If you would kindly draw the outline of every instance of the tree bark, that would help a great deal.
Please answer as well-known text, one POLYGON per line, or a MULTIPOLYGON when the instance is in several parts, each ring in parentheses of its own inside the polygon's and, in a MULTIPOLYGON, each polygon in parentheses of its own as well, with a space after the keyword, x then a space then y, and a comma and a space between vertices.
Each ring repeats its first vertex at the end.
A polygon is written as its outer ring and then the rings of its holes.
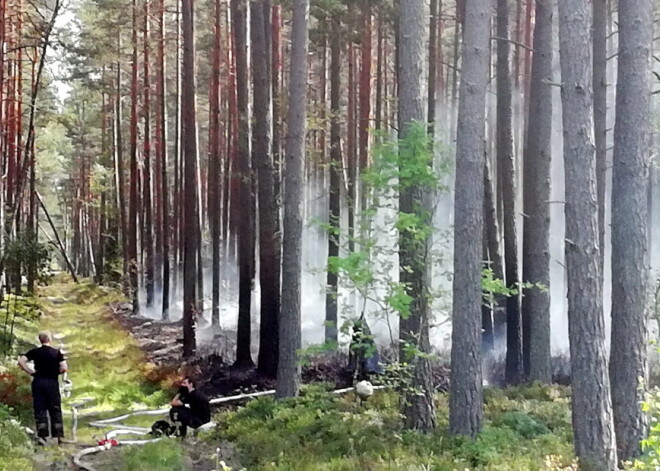
POLYGON ((553 57, 552 36, 553 6, 551 0, 537 0, 535 14, 534 49, 530 90, 527 141, 524 152, 523 209, 525 216, 523 224, 523 280, 528 283, 534 283, 544 286, 546 290, 534 288, 524 290, 522 303, 523 313, 523 332, 526 372, 530 381, 539 381, 547 384, 551 383, 551 341, 550 318, 550 250, 549 245, 550 223, 550 199, 552 118, 552 94, 551 87, 547 82, 552 80, 552 65, 553 57))
POLYGON ((572 408, 575 449, 582 469, 589 471, 608 471, 617 469, 617 464, 609 380, 605 347, 605 330, 602 301, 602 278, 598 240, 598 206, 596 194, 595 156, 593 138, 592 54, 590 33, 592 10, 588 0, 559 0, 559 26, 560 60, 562 75, 562 107, 566 196, 566 258, 568 289, 568 310, 572 387, 572 408))
POLYGON ((492 0, 485 0, 478 2, 467 2, 466 7, 461 79, 457 129, 455 216, 454 233, 461 236, 454 238, 454 263, 451 366, 452 370, 450 390, 450 430, 453 435, 465 435, 473 437, 481 430, 483 416, 481 354, 481 327, 480 316, 482 300, 481 278, 482 274, 482 228, 483 223, 484 175, 485 101, 489 69, 490 40, 492 0))
POLYGON ((435 119, 436 97, 436 74, 438 41, 437 36, 438 31, 437 26, 439 13, 438 6, 438 0, 430 0, 429 23, 429 42, 428 65, 427 105, 427 112, 428 132, 431 139, 431 149, 433 152, 435 133, 435 119))
POLYGON ((220 235, 221 227, 221 169, 222 165, 220 141, 220 91, 221 69, 221 50, 222 46, 221 27, 221 4, 220 0, 214 0, 213 47, 211 57, 210 99, 209 110, 210 118, 209 125, 208 180, 207 184, 208 208, 208 216, 211 238, 212 262, 212 298, 211 321, 213 326, 218 326, 220 321, 220 269, 221 239, 220 235))
POLYGON ((251 25, 254 109, 253 161, 256 168, 258 181, 259 233, 259 256, 261 299, 260 340, 258 360, 258 369, 260 373, 275 378, 277 371, 279 348, 278 336, 280 311, 281 243, 280 239, 279 216, 274 187, 275 172, 272 154, 272 106, 270 72, 271 62, 265 34, 270 24, 270 15, 267 19, 264 14, 263 1, 251 0, 251 25))
POLYGON ((593 80, 594 102, 594 131, 596 154, 596 171, 598 207, 599 238, 601 273, 604 269, 605 234, 606 191, 607 155, 607 18, 607 0, 593 0, 592 8, 593 14, 593 80))
MULTIPOLYGON (((122 286, 125 295, 130 295, 130 290, 128 277, 129 275, 129 246, 128 242, 129 236, 129 230, 126 211, 126 189, 123 152, 123 139, 122 128, 123 116, 121 98, 121 66, 119 61, 115 64, 116 70, 115 120, 115 179, 117 191, 117 202, 121 227, 121 241, 123 261, 123 279, 122 286)), ((118 54, 121 49, 121 34, 117 33, 117 48, 118 54)))
POLYGON ((650 101, 649 62, 652 43, 653 5, 652 0, 621 0, 619 4, 619 45, 616 99, 616 120, 614 130, 614 161, 612 185, 612 326, 611 345, 618 346, 611 349, 610 364, 614 420, 619 460, 628 460, 640 454, 640 441, 646 436, 648 418, 639 405, 644 401, 647 382, 647 311, 649 270, 647 221, 649 213, 647 191, 650 148, 650 101))
POLYGON ((160 179, 161 187, 160 195, 161 199, 161 239, 162 275, 162 320, 169 320, 170 286, 170 243, 171 239, 169 195, 170 187, 168 181, 168 127, 166 93, 167 87, 166 83, 165 32, 165 5, 164 0, 159 0, 159 43, 158 50, 159 74, 158 79, 159 113, 158 117, 160 133, 158 138, 159 146, 159 154, 161 162, 161 175, 160 179))
MULTIPOLYGON (((431 243, 430 235, 424 240, 419 240, 419 235, 403 230, 400 234, 399 258, 400 268, 399 279, 405 286, 412 299, 409 316, 405 323, 401 322, 400 340, 414 344, 422 354, 412 358, 401 358, 413 365, 413 386, 418 392, 406 394, 404 408, 406 427, 424 432, 431 432, 436 426, 430 360, 425 354, 430 353, 429 330, 429 313, 430 266, 428 256, 431 243)), ((399 136, 401 145, 416 145, 412 142, 406 143, 407 139, 414 138, 414 126, 426 124, 422 81, 426 48, 424 39, 426 20, 425 6, 421 0, 401 0, 399 6, 399 136)), ((401 187, 399 198, 399 213, 413 214, 425 225, 432 225, 431 189, 417 182, 409 182, 401 187)), ((403 150, 402 156, 414 152, 403 150)), ((429 154, 429 165, 433 163, 429 154)))
MULTIPOLYGON (((501 249, 499 223, 498 219, 493 178, 493 172, 490 158, 487 154, 485 158, 484 177, 484 226, 483 233, 485 238, 483 244, 486 250, 487 257, 484 258, 488 263, 494 277, 500 280, 504 279, 503 260, 501 249)), ((484 332, 482 343, 484 352, 491 352, 503 344, 506 327, 506 302, 504 296, 495 293, 492 305, 488 307, 487 312, 483 311, 486 307, 482 306, 482 328, 484 332), (491 333, 492 339, 488 338, 487 332, 491 333)))
MULTIPOLYGON (((330 152, 329 185, 329 224, 331 228, 328 238, 328 257, 339 257, 339 236, 341 216, 341 197, 340 193, 341 177, 343 161, 341 145, 341 97, 341 20, 336 13, 331 20, 331 28, 330 97, 330 152)), ((327 281, 325 329, 325 341, 337 343, 338 339, 338 274, 328 269, 327 276, 327 281)))
POLYGON ((185 162, 183 183, 184 201, 183 235, 184 241, 183 263, 184 267, 183 276, 183 353, 184 359, 194 356, 196 352, 195 324, 198 311, 198 302, 196 286, 198 250, 198 213, 197 154, 195 94, 196 83, 195 72, 194 0, 182 0, 182 29, 183 37, 182 92, 181 96, 183 157, 185 162))
POLYGON ((279 331, 280 337, 276 393, 279 398, 291 397, 298 395, 301 379, 301 369, 297 353, 301 347, 301 304, 302 206, 306 127, 306 104, 307 92, 309 0, 294 0, 292 16, 290 78, 289 85, 289 108, 287 114, 288 125, 285 172, 282 269, 282 308, 279 331))
MULTIPOLYGON (((509 0, 498 0, 497 5, 497 82, 497 117, 496 130, 498 171, 502 194, 505 267, 505 278, 508 289, 519 290, 518 253, 518 237, 516 218, 518 213, 517 202, 517 183, 516 168, 513 149, 512 106, 512 85, 510 68, 509 17, 509 0)), ((524 375, 522 333, 522 321, 520 307, 520 296, 511 294, 506 298, 507 322, 507 346, 505 376, 506 383, 515 385, 521 383, 524 375)))
POLYGON ((239 220, 238 237, 239 291, 239 306, 236 361, 234 365, 242 367, 255 366, 251 356, 251 306, 252 286, 254 274, 254 211, 253 186, 250 150, 250 130, 247 43, 247 0, 231 0, 232 22, 235 45, 238 111, 238 142, 237 169, 240 180, 239 199, 238 203, 242 213, 239 220))
POLYGON ((143 186, 144 238, 141 242, 145 253, 145 273, 146 307, 152 307, 154 298, 154 258, 152 189, 151 178, 152 169, 151 156, 151 110, 150 49, 149 0, 144 0, 143 23, 143 64, 144 68, 143 85, 143 117, 144 121, 143 134, 143 171, 144 179, 143 186))
POLYGON ((128 246, 129 262, 128 260, 130 295, 132 300, 134 313, 139 313, 138 286, 137 233, 138 192, 139 176, 138 172, 137 151, 138 116, 137 110, 138 102, 138 59, 137 20, 137 0, 133 0, 132 11, 132 47, 133 47, 131 68, 132 72, 131 85, 131 107, 130 130, 130 184, 128 234, 128 246))

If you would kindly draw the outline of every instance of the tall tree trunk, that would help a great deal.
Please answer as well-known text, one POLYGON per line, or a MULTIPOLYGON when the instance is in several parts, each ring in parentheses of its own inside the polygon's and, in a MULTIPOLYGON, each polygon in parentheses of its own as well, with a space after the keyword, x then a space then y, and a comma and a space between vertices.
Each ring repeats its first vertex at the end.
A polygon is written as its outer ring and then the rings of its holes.
POLYGON ((145 252, 145 273, 146 307, 152 307, 154 299, 154 274, 155 270, 154 263, 153 220, 152 190, 151 175, 152 171, 151 158, 151 107, 150 52, 150 21, 149 0, 144 0, 143 23, 143 58, 144 62, 143 91, 143 117, 144 121, 143 134, 143 173, 144 177, 143 188, 144 240, 141 241, 145 252))
MULTIPOLYGON (((341 19, 336 14, 331 18, 330 85, 330 113, 331 117, 330 130, 330 145, 329 192, 329 224, 331 228, 328 238, 328 257, 339 257, 339 234, 341 215, 341 187, 342 158, 341 139, 341 111, 340 107, 341 79, 341 19)), ((327 281, 325 329, 325 341, 336 343, 338 339, 338 276, 336 272, 328 270, 327 275, 327 281)))
POLYGON ((279 221, 279 210, 277 206, 274 184, 275 174, 271 151, 272 137, 272 116, 270 70, 271 66, 270 55, 267 45, 266 32, 270 23, 270 16, 264 17, 263 1, 251 0, 251 25, 254 109, 253 161, 256 168, 258 181, 259 233, 259 258, 261 297, 260 340, 258 360, 258 371, 269 377, 276 377, 279 351, 278 339, 280 308, 281 247, 279 221))
MULTIPOLYGON (((355 219, 356 205, 355 201, 356 157, 356 123, 355 82, 355 53, 352 41, 348 41, 348 85, 347 90, 348 94, 347 125, 347 137, 346 141, 347 149, 347 173, 346 171, 347 180, 346 184, 347 190, 346 201, 347 199, 348 233, 348 241, 349 251, 353 252, 354 248, 355 230, 355 219)), ((349 14, 354 13, 349 5, 349 14)))
POLYGON ((461 15, 459 14, 458 1, 457 4, 457 9, 455 17, 455 24, 453 42, 453 54, 452 79, 451 111, 450 136, 454 136, 456 132, 457 108, 458 90, 459 84, 458 82, 459 78, 458 71, 460 55, 459 52, 460 50, 459 46, 461 42, 461 15))
MULTIPOLYGON (((435 411, 430 360, 425 354, 430 353, 429 328, 429 305, 430 273, 428 256, 431 241, 429 236, 424 240, 419 240, 419 235, 409 231, 402 231, 400 235, 399 259, 400 267, 399 281, 406 286, 408 293, 412 298, 409 317, 405 323, 401 323, 400 339, 415 344, 421 353, 413 358, 401 359, 414 365, 413 382, 416 393, 406 395, 404 410, 407 428, 428 432, 435 428, 435 411)), ((415 143, 405 141, 414 137, 413 130, 415 125, 426 123, 422 82, 425 52, 424 35, 426 19, 424 3, 418 0, 401 0, 399 6, 399 138, 403 145, 415 146, 415 143)), ((413 214, 425 225, 432 225, 431 189, 418 182, 409 181, 401 187, 399 198, 399 212, 413 214)), ((402 156, 407 156, 415 151, 402 150, 402 156)), ((420 159, 416 154, 412 159, 420 159)), ((429 165, 433 161, 429 155, 429 165)))
POLYGON ((282 171, 283 167, 282 163, 281 122, 281 101, 280 78, 282 71, 281 44, 281 5, 275 5, 272 7, 271 40, 271 57, 272 63, 271 78, 272 82, 273 124, 273 158, 275 169, 275 194, 279 201, 281 201, 281 192, 280 185, 282 177, 282 171))
POLYGON ((564 153, 566 196, 566 258, 568 289, 568 310, 572 387, 572 408, 576 455, 580 461, 581 468, 587 471, 608 471, 617 469, 616 451, 612 418, 612 410, 605 344, 605 330, 602 301, 602 278, 598 240, 598 205, 596 195, 595 154, 592 138, 593 100, 591 91, 592 75, 592 56, 590 32, 592 15, 590 2, 586 0, 559 0, 559 33, 562 80, 562 111, 564 135, 564 153))
POLYGON ((594 118, 594 132, 596 152, 596 171, 598 206, 599 238, 601 273, 604 273, 605 233, 606 193, 607 153, 607 16, 607 0, 593 0, 593 64, 594 118))
MULTIPOLYGON (((509 0, 498 0, 497 5, 497 45, 497 157, 499 178, 503 199, 503 221, 505 253, 505 275, 507 288, 519 291, 518 254, 518 236, 516 224, 517 211, 517 193, 516 188, 517 180, 513 146, 512 109, 512 86, 510 66, 509 19, 509 0)), ((506 300, 507 316, 507 345, 505 377, 506 384, 519 384, 522 380, 524 373, 522 335, 522 321, 520 307, 520 296, 511 294, 506 300)))
POLYGON ((254 273, 254 212, 253 185, 250 152, 250 132, 247 42, 247 0, 231 0, 233 30, 235 45, 238 111, 238 143, 237 170, 240 177, 239 204, 242 213, 239 220, 238 237, 239 295, 239 305, 236 360, 235 365, 243 367, 249 367, 254 365, 251 355, 251 307, 252 285, 254 273))
POLYGON ((481 332, 480 314, 482 301, 481 277, 482 273, 482 228, 483 222, 484 176, 485 100, 489 72, 491 16, 492 0, 484 0, 479 2, 469 1, 466 6, 460 97, 457 128, 455 218, 454 233, 461 236, 454 239, 453 313, 451 363, 452 370, 450 390, 450 432, 455 435, 476 436, 482 427, 483 407, 482 403, 481 332))
POLYGON ((387 59, 385 55, 384 45, 385 41, 385 36, 383 16, 383 12, 381 8, 378 14, 377 29, 377 55, 376 78, 375 116, 375 130, 380 131, 382 127, 383 115, 383 85, 385 82, 385 92, 386 90, 387 82, 385 74, 387 66, 387 59))
POLYGON ((175 15, 176 21, 175 47, 176 51, 175 70, 175 112, 174 135, 173 141, 174 147, 174 161, 173 165, 174 191, 172 217, 172 248, 174 264, 173 275, 173 292, 175 296, 178 292, 182 283, 179 283, 181 266, 182 212, 184 198, 182 189, 183 185, 182 178, 182 140, 181 136, 182 126, 181 99, 182 99, 181 66, 182 59, 181 36, 181 0, 175 0, 176 7, 176 11, 175 15))
MULTIPOLYGON (((482 244, 487 254, 486 259, 495 279, 504 279, 503 259, 501 249, 500 233, 493 177, 493 172, 490 157, 486 155, 484 173, 484 227, 483 232, 485 239, 482 244)), ((503 344, 506 327, 506 302, 504 296, 494 293, 488 293, 493 295, 492 306, 482 306, 482 328, 484 332, 482 340, 482 351, 491 353, 497 347, 503 344), (489 339, 487 333, 492 332, 492 339, 489 339)))
POLYGON ((214 0, 214 20, 212 62, 212 68, 210 86, 209 156, 208 177, 208 215, 211 237, 212 261, 212 298, 211 321, 213 326, 218 326, 220 321, 220 268, 221 238, 220 234, 221 214, 221 169, 222 163, 220 141, 220 99, 221 53, 222 46, 221 25, 222 13, 220 0, 214 0))
POLYGON ((171 236, 169 206, 168 157, 168 126, 166 92, 167 88, 166 81, 165 36, 165 5, 164 0, 159 0, 159 38, 158 57, 159 69, 158 84, 159 126, 160 132, 158 137, 161 175, 160 179, 161 187, 160 195, 161 199, 161 233, 162 281, 162 316, 163 320, 169 319, 170 290, 170 244, 171 236))
MULTIPOLYGON (((117 202, 121 227, 121 239, 123 262, 123 280, 122 285, 125 296, 130 294, 129 273, 129 245, 130 233, 128 225, 126 210, 126 190, 123 151, 123 139, 122 130, 123 116, 121 98, 122 94, 121 89, 121 66, 119 61, 115 64, 116 70, 115 120, 115 182, 117 190, 117 202)), ((117 33, 117 52, 121 51, 121 34, 117 33)))
MULTIPOLYGON (((363 0, 361 5, 362 15, 361 59, 359 95, 359 147, 359 166, 361 173, 365 170, 367 166, 369 147, 369 129, 371 110, 371 76, 372 54, 372 12, 369 0, 363 0)), ((361 190, 361 201, 365 201, 366 194, 361 190)))
POLYGON ((302 224, 303 183, 305 155, 308 47, 309 0, 294 0, 292 15, 291 52, 289 91, 289 106, 287 114, 288 126, 286 152, 283 231, 282 274, 282 307, 279 331, 279 361, 277 375, 276 395, 280 398, 290 397, 298 395, 301 379, 301 370, 298 355, 301 345, 301 320, 302 224))
POLYGON ((647 221, 648 217, 648 202, 647 191, 650 148, 650 101, 649 62, 652 43, 653 19, 653 0, 619 0, 619 45, 616 99, 616 120, 614 130, 614 161, 612 187, 612 328, 611 345, 618 346, 611 349, 610 364, 614 420, 619 460, 628 460, 640 454, 640 442, 646 436, 647 418, 640 405, 644 401, 647 373, 647 312, 649 270, 647 221))
POLYGON ((184 193, 184 218, 182 222, 184 231, 183 276, 183 356, 186 358, 194 356, 196 352, 195 323, 198 312, 198 302, 196 286, 197 274, 198 242, 198 211, 197 154, 195 94, 196 81, 195 74, 194 0, 182 0, 183 63, 182 68, 182 94, 181 98, 182 120, 182 134, 184 165, 183 189, 184 193))
POLYGON ((523 212, 525 216, 523 223, 523 282, 538 284, 547 289, 530 288, 523 291, 523 351, 525 355, 525 371, 530 381, 539 381, 549 384, 552 379, 550 341, 550 235, 550 166, 552 155, 552 91, 547 82, 552 80, 552 22, 553 8, 551 0, 537 0, 534 33, 534 54, 532 60, 532 74, 530 88, 527 140, 524 153, 523 202, 523 212))
POLYGON ((438 12, 438 0, 430 0, 429 23, 429 42, 428 65, 427 105, 427 112, 428 132, 431 140, 432 152, 434 147, 435 131, 436 86, 437 47, 438 45, 437 32, 438 12))
POLYGON ((551 383, 551 342, 550 319, 550 297, 548 289, 550 285, 550 249, 549 245, 550 225, 550 199, 552 120, 552 94, 551 87, 547 82, 552 80, 552 65, 553 57, 552 34, 553 8, 551 0, 537 0, 535 14, 534 49, 530 90, 527 140, 524 153, 523 210, 525 217, 523 224, 523 282, 541 285, 547 289, 532 288, 524 290, 522 302, 523 314, 523 332, 526 373, 530 381, 540 381, 547 384, 551 383))
POLYGON ((137 0, 133 0, 132 21, 132 47, 133 47, 131 68, 132 72, 131 83, 131 107, 130 130, 130 186, 128 231, 129 273, 129 278, 130 292, 133 304, 133 313, 139 313, 138 282, 137 237, 138 189, 139 179, 137 155, 138 113, 137 114, 138 98, 138 72, 137 7, 137 0))

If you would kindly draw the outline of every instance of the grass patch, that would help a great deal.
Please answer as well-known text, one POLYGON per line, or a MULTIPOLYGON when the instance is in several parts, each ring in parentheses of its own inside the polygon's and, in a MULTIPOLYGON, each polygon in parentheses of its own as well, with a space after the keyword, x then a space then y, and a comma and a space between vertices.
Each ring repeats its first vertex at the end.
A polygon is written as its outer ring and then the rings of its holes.
MULTIPOLYGON (((33 426, 30 378, 21 372, 16 365, 16 356, 37 345, 37 331, 46 330, 65 336, 61 341, 54 338, 53 347, 63 347, 66 352, 69 366, 69 377, 73 382, 73 392, 70 398, 63 398, 63 410, 65 414, 65 433, 70 434, 70 404, 84 398, 94 399, 85 412, 95 413, 96 418, 113 415, 113 411, 158 407, 168 402, 172 393, 173 373, 165 374, 154 365, 147 362, 135 339, 128 334, 114 318, 109 306, 113 302, 124 301, 119 291, 86 281, 76 284, 64 278, 55 278, 53 284, 40 289, 39 298, 12 298, 3 304, 13 306, 10 301, 17 304, 23 311, 33 314, 17 316, 14 325, 14 347, 0 363, 0 402, 12 406, 22 422, 29 426, 33 426)), ((81 420, 79 427, 79 439, 84 441, 91 440, 93 434, 99 432, 83 426, 85 421, 81 420)), ((7 314, 5 310, 0 309, 0 317, 7 314)))
POLYGON ((570 469, 573 458, 570 414, 565 390, 532 385, 528 391, 524 388, 487 394, 485 427, 477 440, 451 437, 446 433, 447 417, 447 396, 437 395, 438 419, 439 427, 434 433, 426 435, 404 430, 397 406, 398 398, 392 393, 380 393, 371 398, 366 408, 358 408, 352 396, 336 397, 318 388, 306 388, 303 397, 279 402, 271 398, 261 398, 234 412, 225 412, 218 418, 220 426, 214 437, 230 440, 238 446, 242 462, 249 470, 324 470, 328 471, 375 470, 447 470, 462 469, 498 471, 544 471, 570 469))
POLYGON ((178 441, 172 440, 165 440, 158 442, 151 443, 141 446, 132 446, 127 448, 122 454, 122 471, 141 471, 148 470, 171 471, 181 471, 186 469, 184 461, 184 450, 182 446, 178 441))
POLYGON ((154 365, 147 363, 134 338, 129 335, 114 318, 107 305, 122 300, 121 294, 116 290, 87 283, 76 285, 69 283, 59 283, 45 288, 43 294, 44 300, 43 305, 45 313, 41 327, 64 335, 63 341, 69 365, 69 377, 73 382, 74 388, 72 396, 65 404, 87 397, 95 399, 93 409, 100 411, 117 410, 127 410, 148 407, 156 407, 168 402, 171 385, 147 380, 147 375, 153 373, 154 365))

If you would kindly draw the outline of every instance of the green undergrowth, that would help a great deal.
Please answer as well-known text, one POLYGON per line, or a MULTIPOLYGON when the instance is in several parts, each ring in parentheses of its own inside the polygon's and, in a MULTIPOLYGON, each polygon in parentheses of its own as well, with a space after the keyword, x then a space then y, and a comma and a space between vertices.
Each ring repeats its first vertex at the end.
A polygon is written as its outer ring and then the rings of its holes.
POLYGON ((183 447, 179 442, 172 440, 168 440, 164 442, 149 443, 143 446, 137 446, 129 447, 120 454, 122 462, 121 467, 122 471, 139 471, 148 470, 177 471, 185 469, 184 464, 184 451, 183 447))
POLYGON ((69 367, 68 377, 73 383, 71 398, 63 398, 63 409, 65 416, 65 433, 70 437, 71 429, 71 404, 85 398, 92 399, 82 413, 90 418, 82 418, 79 424, 78 437, 80 441, 89 441, 98 431, 84 426, 88 420, 107 417, 133 409, 158 407, 168 402, 171 395, 171 379, 152 364, 147 363, 134 338, 130 336, 114 318, 109 305, 123 299, 121 293, 114 289, 98 286, 84 279, 79 285, 58 276, 50 286, 41 288, 37 299, 25 298, 38 307, 38 315, 17 317, 14 327, 15 342, 13 348, 0 363, 0 402, 11 406, 16 414, 25 425, 32 427, 33 423, 29 377, 21 372, 16 365, 16 356, 37 345, 37 331, 50 330, 56 338, 62 335, 62 339, 54 339, 53 346, 65 350, 69 367))
POLYGON ((0 471, 27 471, 33 469, 31 457, 34 452, 34 448, 27 435, 20 426, 15 415, 13 410, 6 405, 0 404, 0 458, 0 471))
POLYGON ((97 411, 127 410, 161 405, 167 401, 170 393, 155 382, 146 380, 146 372, 149 367, 134 338, 127 333, 113 316, 108 305, 123 299, 116 290, 98 286, 91 283, 82 283, 78 285, 68 284, 53 284, 45 289, 43 294, 44 318, 41 327, 64 335, 62 342, 66 351, 69 368, 69 377, 73 382, 73 395, 65 404, 85 398, 93 398, 91 409, 97 411))
POLYGON ((271 398, 261 398, 236 411, 222 413, 217 419, 220 425, 213 438, 232 440, 241 454, 241 461, 249 470, 324 470, 328 471, 397 470, 461 470, 542 471, 574 469, 568 391, 564 388, 535 386, 500 391, 488 390, 485 395, 485 425, 477 440, 451 437, 446 432, 448 424, 448 397, 442 394, 436 396, 438 426, 436 432, 429 435, 403 430, 395 393, 381 392, 370 398, 365 406, 359 407, 352 395, 337 397, 316 386, 306 388, 301 398, 278 402, 271 398))

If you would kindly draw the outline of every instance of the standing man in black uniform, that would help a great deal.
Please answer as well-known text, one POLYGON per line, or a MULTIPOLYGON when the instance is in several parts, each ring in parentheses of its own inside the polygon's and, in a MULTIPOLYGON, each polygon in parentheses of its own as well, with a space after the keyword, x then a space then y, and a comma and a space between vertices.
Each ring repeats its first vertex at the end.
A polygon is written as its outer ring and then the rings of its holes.
POLYGON ((182 382, 178 392, 171 402, 170 419, 179 426, 179 436, 185 436, 187 431, 187 427, 191 427, 195 429, 209 422, 211 418, 210 409, 210 404, 208 398, 196 389, 194 381, 187 377, 182 380, 182 382))
POLYGON ((45 440, 49 436, 48 419, 50 415, 51 436, 58 439, 58 443, 61 443, 64 436, 60 394, 58 376, 67 371, 67 363, 61 351, 51 347, 51 336, 49 332, 42 332, 38 335, 42 347, 35 348, 20 356, 18 362, 21 369, 33 377, 32 388, 34 411, 38 438, 45 440), (34 361, 34 370, 27 365, 28 361, 34 361))

